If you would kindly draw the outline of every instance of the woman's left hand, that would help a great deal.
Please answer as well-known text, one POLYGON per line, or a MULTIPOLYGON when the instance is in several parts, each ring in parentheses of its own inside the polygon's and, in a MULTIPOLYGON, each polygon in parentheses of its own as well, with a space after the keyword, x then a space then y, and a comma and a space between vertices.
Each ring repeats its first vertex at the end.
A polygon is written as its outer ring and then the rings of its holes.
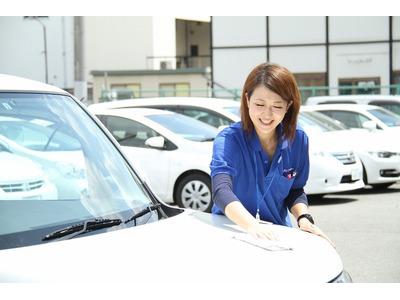
POLYGON ((313 224, 307 219, 306 218, 302 218, 299 222, 299 228, 304 231, 320 236, 325 239, 335 248, 336 248, 334 244, 323 232, 320 228, 313 224))

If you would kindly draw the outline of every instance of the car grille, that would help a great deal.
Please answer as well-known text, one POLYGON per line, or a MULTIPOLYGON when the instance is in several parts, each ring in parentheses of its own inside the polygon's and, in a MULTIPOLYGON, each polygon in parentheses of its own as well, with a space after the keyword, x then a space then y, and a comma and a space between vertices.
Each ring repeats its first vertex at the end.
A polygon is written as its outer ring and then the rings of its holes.
POLYGON ((336 153, 332 153, 333 156, 344 164, 347 165, 356 163, 356 161, 354 153, 351 151, 349 152, 344 152, 336 153))
POLYGON ((20 192, 24 192, 33 190, 41 188, 43 186, 44 182, 43 180, 38 180, 40 181, 34 181, 26 183, 3 184, 1 185, 0 186, 0 187, 3 191, 7 193, 20 192))

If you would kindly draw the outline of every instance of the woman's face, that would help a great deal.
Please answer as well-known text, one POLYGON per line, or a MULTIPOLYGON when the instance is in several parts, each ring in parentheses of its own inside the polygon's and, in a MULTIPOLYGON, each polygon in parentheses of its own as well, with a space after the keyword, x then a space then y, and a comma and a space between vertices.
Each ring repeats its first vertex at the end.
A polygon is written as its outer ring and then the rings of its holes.
POLYGON ((282 121, 290 105, 277 94, 263 86, 258 86, 253 92, 249 100, 247 96, 247 102, 249 109, 249 115, 258 134, 265 134, 269 135, 273 133, 276 128, 282 121))

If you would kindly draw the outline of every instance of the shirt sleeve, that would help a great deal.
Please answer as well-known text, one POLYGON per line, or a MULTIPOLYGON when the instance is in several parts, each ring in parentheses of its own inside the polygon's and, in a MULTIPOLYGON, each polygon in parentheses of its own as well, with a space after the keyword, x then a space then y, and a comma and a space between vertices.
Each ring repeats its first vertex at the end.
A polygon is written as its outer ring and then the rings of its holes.
POLYGON ((237 160, 238 147, 232 135, 226 129, 220 132, 214 141, 212 159, 210 164, 211 178, 218 174, 227 174, 234 178, 237 174, 237 164, 235 163, 237 160))
POLYGON ((299 189, 291 189, 288 196, 285 199, 285 203, 289 210, 295 205, 299 203, 302 203, 308 206, 308 200, 303 188, 299 189))
POLYGON ((309 147, 308 138, 306 134, 302 131, 298 131, 298 146, 299 151, 298 155, 299 159, 298 163, 296 167, 297 174, 295 178, 291 189, 288 195, 285 199, 285 202, 289 210, 295 205, 299 203, 303 203, 308 206, 308 200, 306 195, 304 191, 304 186, 306 185, 309 175, 309 168, 310 170, 309 161, 309 147))
POLYGON ((218 174, 212 178, 212 192, 214 204, 223 212, 225 211, 225 207, 232 202, 240 200, 237 197, 233 192, 232 183, 232 179, 230 175, 224 174, 218 174))
POLYGON ((307 182, 309 175, 310 166, 309 163, 309 144, 307 135, 302 131, 298 131, 298 137, 297 135, 298 141, 295 142, 300 144, 298 146, 299 151, 295 154, 299 159, 296 168, 297 173, 292 186, 292 189, 303 189, 307 182))

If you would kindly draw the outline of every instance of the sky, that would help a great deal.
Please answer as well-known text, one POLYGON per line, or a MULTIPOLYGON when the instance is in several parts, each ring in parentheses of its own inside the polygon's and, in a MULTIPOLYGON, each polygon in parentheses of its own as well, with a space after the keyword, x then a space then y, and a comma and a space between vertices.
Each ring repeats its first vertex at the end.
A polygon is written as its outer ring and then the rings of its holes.
POLYGON ((172 15, 192 15, 209 16, 216 15, 221 16, 226 15, 255 16, 259 15, 296 16, 307 16, 326 15, 331 16, 382 15, 391 15, 394 11, 393 7, 397 1, 391 0, 382 0, 378 1, 368 0, 355 0, 337 1, 315 0, 245 0, 240 1, 236 0, 115 0, 91 0, 14 0, 7 1, 7 5, 2 5, 0 15, 64 15, 100 15, 104 16, 111 15, 130 15, 134 16, 141 15, 151 16, 172 15))

